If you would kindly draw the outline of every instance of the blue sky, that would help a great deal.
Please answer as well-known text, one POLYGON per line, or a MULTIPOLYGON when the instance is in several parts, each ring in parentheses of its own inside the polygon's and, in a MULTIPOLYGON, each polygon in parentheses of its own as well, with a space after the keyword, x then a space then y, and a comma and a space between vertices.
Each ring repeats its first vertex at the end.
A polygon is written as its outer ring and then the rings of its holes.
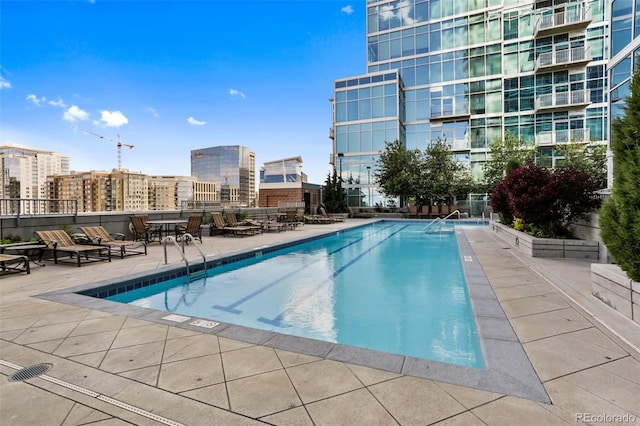
POLYGON ((72 170, 110 170, 117 166, 116 139, 135 148, 122 148, 122 167, 152 175, 190 175, 189 150, 220 145, 244 145, 256 153, 256 170, 265 162, 298 155, 303 157, 303 169, 312 183, 323 183, 329 170, 330 143, 332 80, 366 72, 365 0, 327 0, 247 1, 89 0, 62 1, 0 0, 0 144, 16 143, 55 151, 70 156, 72 170), (86 132, 104 136, 104 140, 86 132))

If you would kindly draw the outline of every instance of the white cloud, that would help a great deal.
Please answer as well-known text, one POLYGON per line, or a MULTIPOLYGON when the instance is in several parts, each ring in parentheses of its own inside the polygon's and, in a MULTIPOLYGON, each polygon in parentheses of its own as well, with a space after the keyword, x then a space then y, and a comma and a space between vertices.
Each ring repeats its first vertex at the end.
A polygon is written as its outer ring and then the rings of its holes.
POLYGON ((7 80, 4 77, 0 76, 0 90, 3 89, 7 89, 11 88, 11 83, 7 80))
POLYGON ((206 124, 206 122, 204 121, 199 121, 197 120, 193 117, 189 117, 187 120, 188 123, 195 126, 202 126, 206 124))
POLYGON ((402 0, 397 6, 397 16, 403 23, 408 25, 413 24, 416 22, 414 19, 409 16, 412 10, 412 6, 410 0, 402 0))
POLYGON ((348 14, 352 14, 354 11, 352 6, 350 5, 348 5, 341 8, 341 12, 348 14))
POLYGON ((145 110, 156 118, 160 116, 159 115, 156 109, 152 107, 147 107, 145 110))
POLYGON ((109 127, 119 127, 128 123, 128 120, 121 111, 112 111, 102 110, 101 115, 100 123, 109 127))
POLYGON ((229 89, 229 95, 231 95, 231 97, 237 97, 246 98, 246 95, 242 92, 235 89, 229 89))
POLYGON ((392 19, 395 15, 391 6, 389 5, 384 5, 379 8, 379 12, 378 13, 384 20, 388 20, 392 19))
POLYGON ((67 106, 62 99, 59 98, 57 101, 50 101, 47 103, 51 106, 63 108, 67 107, 67 106))
POLYGON ((43 97, 45 96, 39 98, 34 94, 28 94, 25 99, 31 102, 35 105, 37 106, 41 106, 42 103, 46 102, 46 97, 43 97))
POLYGON ((63 120, 70 122, 74 122, 86 120, 89 118, 89 114, 75 105, 73 105, 64 112, 63 116, 63 120))

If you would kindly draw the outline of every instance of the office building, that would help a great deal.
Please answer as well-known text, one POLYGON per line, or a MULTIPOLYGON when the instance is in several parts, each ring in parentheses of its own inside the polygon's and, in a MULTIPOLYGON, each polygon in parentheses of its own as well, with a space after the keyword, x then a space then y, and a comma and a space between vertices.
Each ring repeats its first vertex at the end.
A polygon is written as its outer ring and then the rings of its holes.
POLYGON ((491 141, 503 139, 508 131, 528 144, 537 147, 539 164, 553 167, 561 158, 553 146, 570 142, 594 142, 606 144, 608 137, 608 81, 605 71, 609 54, 608 31, 608 0, 585 1, 485 0, 439 1, 433 0, 369 1, 367 5, 367 73, 334 80, 333 124, 330 134, 333 144, 331 161, 341 177, 348 194, 357 194, 347 200, 350 206, 385 203, 371 179, 372 170, 387 141, 401 140, 407 148, 424 150, 439 138, 447 141, 456 160, 468 166, 475 179, 481 180, 491 141))
MULTIPOLYGON (((47 176, 54 174, 69 174, 69 157, 49 150, 35 148, 17 144, 0 145, 0 198, 33 199, 45 199, 49 198, 47 182, 47 176)), ((30 204, 24 205, 29 209, 30 204)))
POLYGON ((191 151, 191 175, 199 181, 214 183, 219 193, 219 200, 222 206, 255 207, 255 154, 245 147, 241 146, 218 146, 194 150, 191 151))

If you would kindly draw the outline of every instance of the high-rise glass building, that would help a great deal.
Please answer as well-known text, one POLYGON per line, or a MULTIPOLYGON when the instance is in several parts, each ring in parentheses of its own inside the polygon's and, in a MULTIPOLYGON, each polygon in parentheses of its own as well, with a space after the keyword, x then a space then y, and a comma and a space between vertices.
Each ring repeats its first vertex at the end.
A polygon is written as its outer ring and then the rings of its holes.
POLYGON ((191 150, 191 176, 196 177, 199 181, 214 182, 219 190, 219 199, 222 205, 242 206, 247 207, 255 205, 256 190, 255 177, 255 154, 246 147, 242 146, 219 146, 207 148, 191 150))
MULTIPOLYGON (((438 138, 446 140, 458 161, 468 166, 476 179, 481 180, 491 141, 503 139, 508 131, 528 144, 537 146, 539 164, 552 166, 563 157, 553 147, 568 142, 595 142, 606 144, 608 137, 608 82, 606 66, 609 55, 609 0, 582 1, 488 0, 367 0, 367 74, 334 80, 333 123, 330 135, 333 141, 332 163, 343 180, 351 206, 372 205, 385 202, 371 181, 372 171, 385 143, 399 139, 409 149, 425 149, 438 138)), ((633 0, 614 0, 627 3, 633 0)))
MULTIPOLYGON (((610 96, 609 97, 611 118, 614 119, 623 116, 627 98, 630 93, 630 82, 631 74, 640 67, 640 20, 640 0, 611 0, 611 51, 609 65, 610 96)), ((612 187, 613 179, 611 171, 613 167, 611 154, 609 157, 608 187, 612 187)))

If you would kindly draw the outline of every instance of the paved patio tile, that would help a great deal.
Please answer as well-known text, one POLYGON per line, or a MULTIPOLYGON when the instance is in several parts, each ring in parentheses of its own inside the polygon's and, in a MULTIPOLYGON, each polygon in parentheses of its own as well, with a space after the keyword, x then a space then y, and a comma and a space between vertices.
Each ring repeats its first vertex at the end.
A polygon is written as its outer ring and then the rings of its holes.
POLYGON ((369 386, 375 384, 388 381, 402 376, 399 374, 382 370, 362 366, 354 365, 348 365, 348 367, 365 386, 369 386))
POLYGON ((129 328, 124 328, 118 332, 117 336, 113 343, 113 348, 121 348, 134 345, 138 345, 143 343, 158 342, 164 342, 167 336, 167 326, 146 323, 145 325, 129 328))
POLYGON ((103 370, 114 373, 118 373, 150 366, 160 364, 164 347, 164 342, 154 342, 114 349, 108 351, 103 362, 99 367, 103 370))
POLYGON ((204 387, 183 392, 181 394, 190 398, 228 410, 230 409, 227 391, 226 382, 204 387))
POLYGON ((502 301, 501 304, 508 318, 513 318, 563 309, 569 308, 570 306, 562 297, 555 293, 552 293, 516 299, 502 301))
POLYGON ((541 405, 529 400, 507 396, 472 410, 472 413, 478 417, 482 421, 489 425, 496 426, 512 426, 516 425, 520 426, 561 425, 565 426, 570 424, 562 418, 550 412, 541 405))
POLYGON ((318 361, 322 359, 322 358, 317 357, 288 351, 279 349, 275 349, 276 353, 282 364, 286 368, 318 361))
POLYGON ((177 393, 193 389, 220 383, 225 380, 225 376, 219 354, 215 354, 196 358, 191 358, 179 361, 163 363, 160 369, 160 373, 158 383, 158 387, 177 393))
POLYGON ((263 417, 260 419, 272 424, 280 426, 312 426, 314 425, 309 416, 309 415, 304 407, 297 407, 292 409, 272 415, 263 417))
POLYGON ((593 327, 593 325, 589 322, 573 308, 565 309, 522 317, 514 318, 510 321, 520 340, 523 343, 565 333, 593 327))
POLYGON ((538 375, 543 382, 555 378, 627 356, 623 350, 596 328, 590 328, 543 339, 524 344, 524 348, 528 355, 538 375))
POLYGON ((107 352, 105 349, 105 351, 101 351, 93 353, 74 356, 69 357, 68 359, 91 367, 98 368, 104 359, 107 352))
POLYGON ((57 324, 34 327, 25 330, 21 335, 14 339, 14 343, 25 345, 58 339, 65 338, 71 333, 76 326, 76 323, 60 323, 62 324, 57 324))
POLYGON ((300 395, 300 397, 305 404, 327 398, 363 387, 363 385, 354 373, 345 365, 338 362, 326 360, 322 360, 315 363, 306 364, 288 368, 287 371, 295 388, 300 395))
POLYGON ((502 394, 451 384, 442 382, 435 382, 438 386, 450 395, 467 409, 471 409, 503 397, 502 394))
POLYGON ((633 382, 640 385, 640 361, 637 360, 630 356, 626 356, 625 358, 610 362, 601 366, 605 370, 620 377, 633 382))
POLYGON ((163 362, 171 362, 213 354, 219 353, 219 345, 217 336, 209 335, 198 334, 190 336, 167 339, 163 355, 163 362))
POLYGON ((470 412, 465 412, 450 418, 433 424, 439 426, 485 426, 486 424, 480 420, 477 416, 470 412))
POLYGON ((467 409, 433 382, 412 377, 404 376, 376 385, 370 386, 369 390, 400 424, 406 425, 413 424, 430 424, 464 412, 467 409))
POLYGON ((160 372, 161 365, 154 365, 149 367, 144 367, 139 369, 122 372, 118 374, 121 377, 129 378, 138 382, 146 384, 151 386, 158 387, 158 380, 160 372))
POLYGON ((77 336, 115 330, 119 330, 123 325, 126 320, 126 317, 117 315, 106 316, 106 317, 86 319, 80 322, 70 335, 71 336, 77 336))
POLYGON ((282 369, 283 367, 273 348, 259 346, 245 348, 222 353, 222 361, 227 381, 272 371, 282 369))
POLYGON ((109 350, 117 334, 117 331, 105 331, 91 334, 85 334, 66 338, 55 350, 53 353, 58 356, 67 357, 109 350))
POLYGON ((371 394, 365 389, 360 389, 310 404, 306 407, 315 425, 321 426, 354 425, 382 426, 399 424, 371 394))
POLYGON ((548 283, 533 283, 535 284, 517 285, 508 287, 496 288, 494 289, 496 296, 500 302, 517 299, 526 298, 533 296, 538 296, 546 294, 550 294, 554 292, 553 288, 548 283))
POLYGON ((261 417, 279 412, 296 407, 301 405, 302 403, 284 370, 278 370, 228 382, 227 385, 231 409, 236 412, 255 418, 261 417))
POLYGON ((90 309, 82 308, 72 308, 74 309, 69 309, 52 312, 41 316, 40 320, 34 324, 34 327, 56 324, 59 324, 72 322, 76 323, 85 320, 91 311, 90 309))

